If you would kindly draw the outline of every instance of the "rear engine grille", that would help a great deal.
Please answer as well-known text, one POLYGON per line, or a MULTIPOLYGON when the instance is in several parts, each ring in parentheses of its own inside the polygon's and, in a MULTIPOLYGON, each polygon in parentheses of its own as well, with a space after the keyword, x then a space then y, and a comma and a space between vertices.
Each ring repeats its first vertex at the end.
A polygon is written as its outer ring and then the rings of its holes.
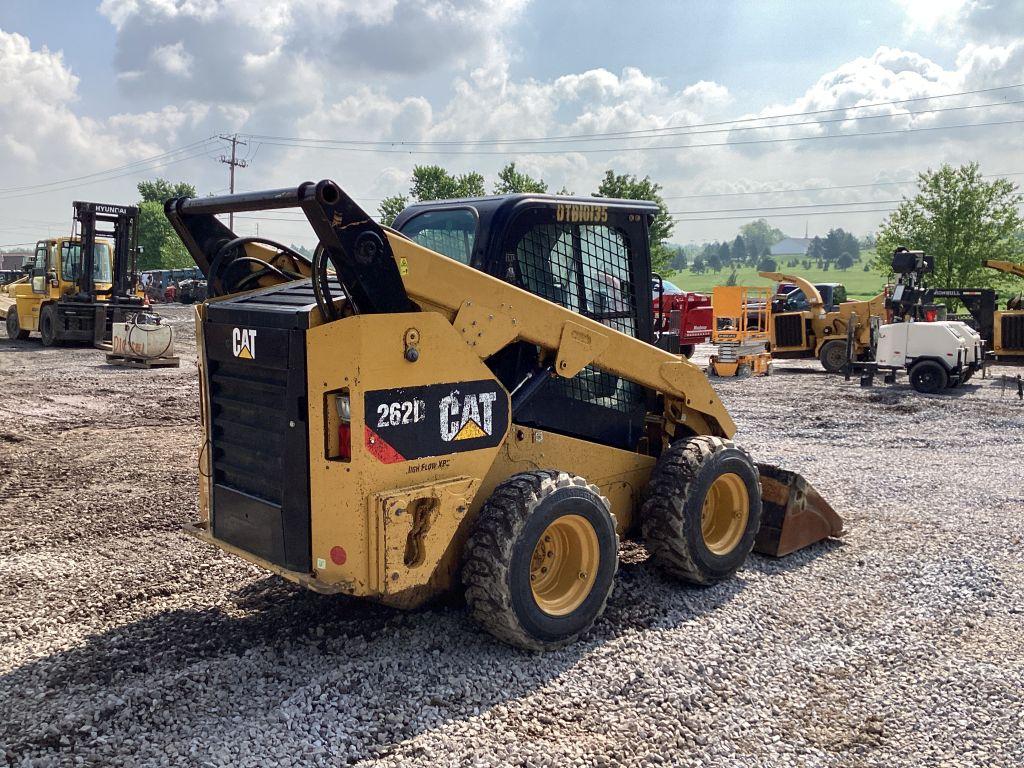
POLYGON ((1004 315, 1002 319, 1001 340, 1003 348, 1010 350, 1020 350, 1024 351, 1024 315, 1004 315))
POLYGON ((778 315, 774 318, 775 338, 775 346, 780 347, 798 347, 803 345, 803 326, 804 320, 802 314, 795 313, 778 315))

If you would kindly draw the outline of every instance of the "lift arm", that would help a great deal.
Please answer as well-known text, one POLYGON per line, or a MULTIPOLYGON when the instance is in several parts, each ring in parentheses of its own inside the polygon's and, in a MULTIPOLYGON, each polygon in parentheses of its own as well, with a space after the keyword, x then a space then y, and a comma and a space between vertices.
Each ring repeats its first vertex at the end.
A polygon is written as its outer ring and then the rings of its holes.
POLYGON ((1008 274, 1020 277, 1024 277, 1024 264, 1020 264, 1008 261, 994 260, 987 259, 982 262, 985 267, 1008 274))

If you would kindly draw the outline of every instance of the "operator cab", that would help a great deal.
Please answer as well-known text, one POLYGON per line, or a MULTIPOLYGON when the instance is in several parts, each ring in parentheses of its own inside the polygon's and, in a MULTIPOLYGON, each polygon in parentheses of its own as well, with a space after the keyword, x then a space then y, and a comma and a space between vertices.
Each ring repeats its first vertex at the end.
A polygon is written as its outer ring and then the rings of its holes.
MULTIPOLYGON (((395 220, 393 228, 423 246, 506 281, 632 337, 653 343, 653 310, 647 293, 651 278, 649 226, 658 209, 655 204, 643 201, 547 195, 519 194, 410 204, 395 220)), ((634 383, 589 367, 570 380, 552 376, 516 417, 520 423, 632 450, 642 436, 647 392, 634 383)), ((488 364, 510 393, 538 367, 538 349, 531 344, 512 344, 488 360, 488 364)))

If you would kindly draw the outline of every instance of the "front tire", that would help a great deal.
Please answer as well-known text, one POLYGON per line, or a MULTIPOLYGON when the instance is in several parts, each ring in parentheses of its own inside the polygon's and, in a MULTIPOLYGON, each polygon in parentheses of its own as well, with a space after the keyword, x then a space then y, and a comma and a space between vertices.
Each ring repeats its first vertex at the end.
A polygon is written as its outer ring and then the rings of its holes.
POLYGON ((750 455, 731 441, 709 436, 701 436, 673 444, 660 455, 648 487, 648 497, 641 510, 642 527, 645 544, 655 562, 669 573, 693 584, 710 585, 732 576, 744 563, 752 548, 759 528, 762 508, 759 473, 750 455))
POLYGON ((6 329, 7 335, 10 340, 17 340, 22 341, 29 338, 29 331, 21 329, 16 306, 12 306, 8 311, 6 319, 6 329))
POLYGON ((43 307, 40 313, 39 327, 42 345, 47 347, 54 346, 58 341, 57 327, 56 308, 51 304, 43 307))
POLYGON ((819 359, 825 371, 834 374, 842 371, 847 362, 846 341, 833 340, 825 343, 819 351, 819 359))
POLYGON ((915 363, 911 368, 909 374, 911 385, 915 391, 926 394, 934 394, 947 388, 949 379, 946 369, 938 362, 931 360, 925 360, 915 363))
POLYGON ((598 617, 603 613, 618 565, 618 537, 608 501, 583 478, 556 471, 518 473, 499 485, 483 506, 466 545, 462 574, 467 604, 474 619, 497 638, 512 645, 531 650, 553 650, 571 643, 591 628, 598 617))

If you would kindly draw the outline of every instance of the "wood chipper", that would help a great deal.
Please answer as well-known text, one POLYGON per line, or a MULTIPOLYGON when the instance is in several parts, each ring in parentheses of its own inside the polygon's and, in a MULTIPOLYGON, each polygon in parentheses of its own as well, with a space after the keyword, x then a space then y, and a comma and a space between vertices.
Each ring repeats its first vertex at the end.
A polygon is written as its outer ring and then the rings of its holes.
POLYGON ((771 375, 770 333, 771 293, 768 288, 739 286, 718 286, 713 289, 712 300, 713 319, 712 328, 712 342, 718 347, 709 362, 709 372, 720 377, 748 377, 752 375, 771 375))
POLYGON ((641 536, 658 565, 689 583, 710 584, 732 576, 753 548, 776 555, 840 533, 840 518, 799 475, 759 466, 731 439, 736 427, 699 367, 650 343, 653 337, 649 227, 657 207, 647 202, 538 195, 516 195, 412 205, 390 229, 377 224, 333 182, 326 180, 287 189, 166 202, 166 214, 208 280, 210 298, 196 306, 204 444, 201 454, 201 519, 189 529, 195 536, 317 592, 356 595, 408 609, 461 585, 473 617, 500 639, 531 650, 560 647, 588 630, 603 610, 616 575, 620 536, 641 536), (319 242, 312 260, 267 239, 236 236, 215 215, 289 207, 303 210, 319 242))
POLYGON ((837 373, 843 370, 847 361, 846 339, 848 324, 854 324, 855 353, 858 361, 870 355, 872 345, 871 332, 871 317, 883 319, 885 315, 885 293, 881 292, 870 300, 842 301, 835 310, 826 307, 820 292, 812 283, 800 276, 776 272, 759 272, 759 276, 775 281, 792 283, 802 290, 808 302, 808 308, 800 311, 779 311, 771 313, 771 348, 774 359, 818 358, 826 372, 837 373))

